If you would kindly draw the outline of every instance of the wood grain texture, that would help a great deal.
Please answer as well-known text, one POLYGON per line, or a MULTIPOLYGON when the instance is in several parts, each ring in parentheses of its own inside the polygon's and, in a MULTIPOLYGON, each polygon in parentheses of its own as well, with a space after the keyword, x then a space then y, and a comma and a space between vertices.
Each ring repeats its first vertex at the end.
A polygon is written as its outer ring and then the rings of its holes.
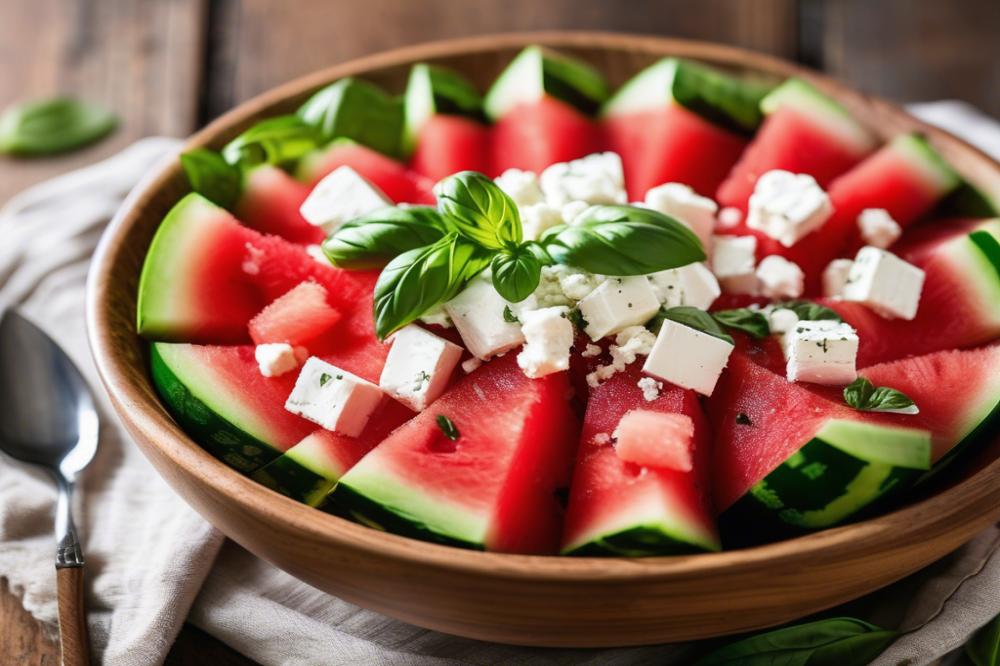
POLYGON ((34 619, 21 605, 20 598, 9 589, 6 580, 0 579, 0 657, 0 663, 21 664, 36 666, 59 666, 59 650, 57 642, 45 632, 43 626, 34 619))
POLYGON ((56 569, 61 661, 64 666, 88 666, 90 662, 89 643, 84 596, 84 567, 66 567, 56 569))
MULTIPOLYGON (((559 646, 598 646, 668 642, 746 631, 785 622, 841 603, 893 582, 953 550, 1000 517, 1000 440, 952 479, 952 484, 895 512, 855 524, 753 549, 691 556, 626 559, 565 558, 509 555, 463 551, 386 534, 316 511, 262 487, 215 460, 182 432, 159 404, 147 375, 145 347, 134 331, 136 281, 147 246, 162 216, 187 189, 178 165, 169 165, 130 200, 111 227, 98 253, 88 295, 88 324, 97 367, 123 422, 162 476, 204 516, 247 549, 319 588, 351 601, 418 625, 480 639, 523 644, 559 646)), ((673 40, 594 33, 535 34, 465 39, 393 51, 347 63, 282 86, 235 109, 192 138, 190 146, 218 145, 261 117, 290 109, 319 86, 345 75, 362 75, 398 88, 411 61, 445 62, 483 86, 524 43, 541 42, 583 57, 617 78, 664 55, 695 57, 724 66, 773 74, 805 76, 842 102, 885 138, 904 130, 923 130, 959 171, 989 191, 1000 194, 1000 165, 969 146, 912 118, 893 105, 859 94, 836 82, 774 58, 725 47, 673 40)))

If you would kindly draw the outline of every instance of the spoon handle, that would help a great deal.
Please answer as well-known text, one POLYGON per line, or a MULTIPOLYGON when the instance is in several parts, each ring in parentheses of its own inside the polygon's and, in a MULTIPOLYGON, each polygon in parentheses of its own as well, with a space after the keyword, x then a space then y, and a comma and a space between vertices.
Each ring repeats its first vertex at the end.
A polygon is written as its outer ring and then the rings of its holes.
POLYGON ((89 662, 89 652, 87 628, 83 599, 83 590, 84 570, 82 566, 57 568, 57 586, 59 625, 61 644, 61 659, 63 666, 86 666, 89 662))

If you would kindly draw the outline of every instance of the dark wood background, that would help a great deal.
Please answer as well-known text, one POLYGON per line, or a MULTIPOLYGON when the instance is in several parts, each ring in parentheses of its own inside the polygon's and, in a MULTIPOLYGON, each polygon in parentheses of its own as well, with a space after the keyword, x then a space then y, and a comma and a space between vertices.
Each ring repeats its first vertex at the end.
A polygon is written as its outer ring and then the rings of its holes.
MULTIPOLYGON (((518 30, 595 29, 665 35, 716 41, 763 51, 823 69, 858 88, 900 101, 960 98, 1000 116, 1000 3, 995 0, 697 0, 272 0, 1 0, 0 5, 0 105, 64 92, 102 103, 117 112, 124 122, 113 137, 85 151, 56 159, 22 160, 0 159, 0 203, 27 185, 114 153, 137 138, 153 134, 183 136, 239 102, 288 79, 349 58, 397 46, 456 36, 518 30)), ((0 583, 0 659, 4 663, 57 664, 59 653, 4 585, 0 583)), ((245 664, 250 662, 197 629, 185 627, 166 663, 171 664, 245 664)))

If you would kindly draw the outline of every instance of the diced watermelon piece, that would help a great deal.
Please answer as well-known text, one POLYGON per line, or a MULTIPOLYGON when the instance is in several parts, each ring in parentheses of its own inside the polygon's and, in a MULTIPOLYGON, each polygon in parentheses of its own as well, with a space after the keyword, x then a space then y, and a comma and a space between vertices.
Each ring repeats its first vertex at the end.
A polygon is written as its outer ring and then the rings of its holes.
POLYGON ((549 95, 545 95, 536 101, 519 105, 509 110, 492 128, 491 146, 492 152, 492 175, 498 175, 507 169, 514 168, 540 172, 553 163, 570 161, 598 151, 603 147, 598 126, 588 117, 567 103, 549 95))
POLYGON ((685 472, 691 471, 693 467, 691 450, 695 427, 691 418, 684 414, 670 414, 641 409, 636 409, 624 414, 613 434, 616 441, 615 447, 618 457, 625 461, 642 466, 656 467, 685 472))
POLYGON ((295 346, 308 346, 309 342, 326 333, 341 320, 342 314, 327 303, 327 291, 316 282, 307 281, 300 284, 268 305, 248 323, 250 335, 255 344, 274 343, 285 343, 295 346))
POLYGON ((583 555, 618 555, 635 556, 718 550, 719 544, 712 517, 707 485, 708 427, 695 393, 666 384, 657 399, 647 402, 636 382, 642 375, 638 364, 633 364, 592 390, 584 421, 579 452, 572 482, 563 538, 563 553, 583 555), (691 455, 693 470, 687 472, 664 468, 643 467, 621 460, 610 438, 627 413, 639 409, 669 415, 685 415, 694 425, 691 455))
POLYGON ((411 171, 404 165, 371 149, 348 140, 336 140, 327 147, 305 156, 300 163, 297 175, 299 179, 314 185, 322 178, 341 166, 349 166, 376 186, 395 203, 435 204, 436 200, 433 194, 434 181, 411 171))
POLYGON ((234 209, 235 215, 248 226, 263 233, 276 235, 295 243, 308 244, 318 244, 324 240, 325 235, 321 228, 308 223, 298 211, 309 192, 309 187, 291 177, 284 171, 272 165, 261 165, 245 174, 243 192, 234 209))
POLYGON ((468 170, 486 173, 490 172, 490 129, 476 120, 459 116, 437 114, 427 119, 421 127, 415 150, 410 160, 411 169, 435 182, 460 171, 468 170))
POLYGON ((334 502, 364 523, 429 540, 493 551, 538 553, 554 551, 559 537, 559 507, 553 492, 567 482, 577 427, 567 400, 569 389, 565 372, 534 380, 527 378, 517 365, 513 353, 485 364, 450 388, 430 408, 402 426, 344 475, 332 494, 334 502), (438 422, 439 416, 449 419, 459 433, 457 441, 450 440, 438 422))

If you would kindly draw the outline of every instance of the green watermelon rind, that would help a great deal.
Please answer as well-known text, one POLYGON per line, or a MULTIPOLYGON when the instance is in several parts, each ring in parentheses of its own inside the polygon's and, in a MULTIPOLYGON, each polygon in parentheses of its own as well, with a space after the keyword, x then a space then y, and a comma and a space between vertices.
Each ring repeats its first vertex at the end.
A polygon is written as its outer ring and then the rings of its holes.
POLYGON ((215 457, 240 472, 249 474, 277 458, 281 453, 266 441, 266 435, 256 426, 247 422, 248 416, 236 395, 227 405, 225 397, 231 393, 228 387, 215 379, 211 369, 196 361, 187 364, 182 350, 190 345, 162 343, 151 343, 150 348, 150 367, 154 386, 172 415, 188 435, 215 457))
POLYGON ((323 503, 329 493, 346 470, 322 454, 322 451, 312 447, 304 440, 262 468, 253 473, 252 478, 269 488, 310 506, 318 506, 323 503))
POLYGON ((924 180, 939 196, 943 197, 960 185, 962 181, 960 176, 929 142, 923 135, 916 133, 909 133, 895 137, 890 144, 890 148, 903 156, 915 169, 919 170, 924 180))
POLYGON ((348 77, 339 80, 317 91, 298 109, 297 114, 303 121, 319 129, 327 140, 342 138, 350 139, 386 155, 393 157, 400 157, 403 126, 403 111, 402 102, 374 84, 360 79, 348 77))
POLYGON ((916 483, 923 484, 937 477, 941 471, 950 467, 952 463, 970 449, 974 448, 988 437, 993 437, 996 433, 995 423, 1000 422, 1000 382, 999 382, 993 397, 992 405, 986 404, 983 412, 970 418, 970 422, 976 423, 941 459, 935 462, 932 468, 918 479, 916 483))
POLYGON ((465 116, 479 120, 482 116, 482 98, 471 84, 457 73, 445 68, 425 63, 418 63, 411 68, 404 97, 404 121, 402 145, 404 155, 411 155, 416 149, 421 129, 427 120, 437 113, 465 116))
POLYGON ((705 552, 718 552, 721 548, 718 542, 699 543, 687 535, 679 535, 670 530, 667 526, 659 524, 641 524, 587 540, 563 550, 561 555, 588 557, 643 557, 694 554, 705 552))
POLYGON ((977 302, 976 309, 982 317, 981 324, 1000 332, 1000 287, 1000 230, 1000 218, 982 223, 978 228, 966 235, 952 240, 940 248, 942 258, 946 257, 956 277, 965 287, 967 300, 977 302))
POLYGON ((760 106, 762 113, 767 116, 786 106, 792 108, 814 121, 818 122, 849 145, 859 154, 865 154, 874 149, 877 143, 875 136, 853 118, 845 108, 802 79, 792 77, 788 79, 762 98, 760 106))

